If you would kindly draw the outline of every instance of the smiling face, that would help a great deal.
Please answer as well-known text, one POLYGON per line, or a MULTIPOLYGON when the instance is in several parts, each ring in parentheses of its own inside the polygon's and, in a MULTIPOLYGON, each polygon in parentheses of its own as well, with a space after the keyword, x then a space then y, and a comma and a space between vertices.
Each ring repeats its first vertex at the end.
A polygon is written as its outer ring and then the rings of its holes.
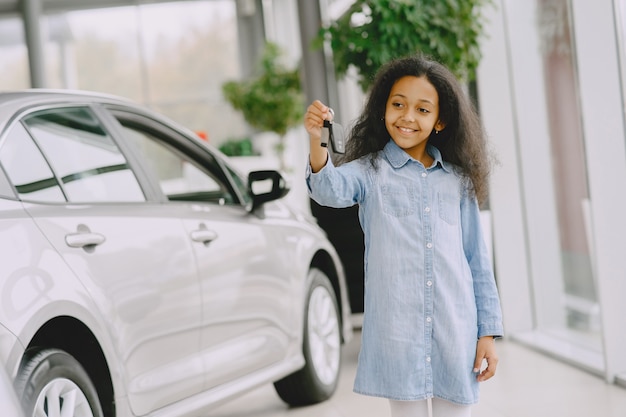
POLYGON ((445 127, 439 120, 439 97, 435 88, 425 77, 405 76, 396 81, 392 87, 387 101, 385 113, 385 126, 393 141, 401 148, 415 159, 420 161, 426 166, 432 163, 432 159, 425 151, 428 139, 433 130, 441 130, 445 127))

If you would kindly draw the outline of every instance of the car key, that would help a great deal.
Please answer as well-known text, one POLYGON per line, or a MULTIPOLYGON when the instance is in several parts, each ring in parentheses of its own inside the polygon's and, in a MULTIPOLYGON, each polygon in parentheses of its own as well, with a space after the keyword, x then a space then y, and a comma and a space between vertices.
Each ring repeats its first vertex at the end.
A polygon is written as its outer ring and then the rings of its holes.
POLYGON ((323 127, 321 131, 321 146, 323 147, 327 147, 332 135, 332 126, 334 118, 334 112, 332 108, 328 109, 331 116, 331 120, 324 120, 323 123, 323 127))
POLYGON ((333 152, 341 154, 345 153, 344 134, 343 129, 340 124, 334 123, 334 111, 329 108, 332 118, 331 120, 324 120, 321 135, 321 147, 328 147, 329 141, 331 145, 333 152))

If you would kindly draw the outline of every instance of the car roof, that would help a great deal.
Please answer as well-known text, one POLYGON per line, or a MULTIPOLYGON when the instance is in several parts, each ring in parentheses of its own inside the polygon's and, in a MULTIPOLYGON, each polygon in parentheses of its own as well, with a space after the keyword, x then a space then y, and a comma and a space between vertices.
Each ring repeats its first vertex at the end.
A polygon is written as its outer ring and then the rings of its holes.
POLYGON ((28 88, 30 89, 16 90, 0 90, 0 102, 19 100, 53 99, 63 99, 67 100, 84 98, 101 100, 104 99, 128 102, 129 100, 123 97, 112 94, 103 93, 94 91, 80 90, 70 90, 46 88, 28 88))
POLYGON ((58 101, 109 101, 122 102, 128 104, 133 102, 128 99, 111 94, 92 91, 80 90, 50 89, 36 89, 11 90, 5 91, 0 90, 0 105, 4 105, 14 103, 20 103, 58 101))
POLYGON ((96 103, 123 106, 162 122, 164 122, 195 139, 204 146, 210 148, 213 152, 217 149, 210 144, 200 140, 195 133, 185 126, 178 123, 162 113, 153 110, 128 98, 111 94, 84 90, 52 89, 22 89, 24 90, 4 91, 0 90, 0 139, 8 124, 15 115, 33 107, 62 104, 85 104, 96 103))
POLYGON ((34 106, 44 105, 74 103, 106 103, 123 105, 145 110, 145 108, 130 100, 122 97, 109 94, 88 91, 74 90, 32 89, 24 89, 26 90, 4 91, 0 91, 0 131, 12 116, 21 111, 34 106))

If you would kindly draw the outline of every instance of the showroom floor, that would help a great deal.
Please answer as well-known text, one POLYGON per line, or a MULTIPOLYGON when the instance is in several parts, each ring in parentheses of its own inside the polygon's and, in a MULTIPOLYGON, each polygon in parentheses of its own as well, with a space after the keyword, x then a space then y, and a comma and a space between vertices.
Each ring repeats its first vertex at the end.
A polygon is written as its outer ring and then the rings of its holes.
MULTIPOLYGON (((482 385, 481 402, 473 408, 473 417, 626 417, 626 389, 605 383, 602 379, 511 341, 497 341, 500 360, 497 376, 482 385)), ((389 417, 387 400, 356 395, 352 391, 352 383, 354 378, 361 333, 357 331, 354 338, 344 349, 342 377, 337 392, 330 400, 318 405, 301 408, 289 409, 274 392, 272 385, 266 385, 212 411, 207 417, 389 417)))

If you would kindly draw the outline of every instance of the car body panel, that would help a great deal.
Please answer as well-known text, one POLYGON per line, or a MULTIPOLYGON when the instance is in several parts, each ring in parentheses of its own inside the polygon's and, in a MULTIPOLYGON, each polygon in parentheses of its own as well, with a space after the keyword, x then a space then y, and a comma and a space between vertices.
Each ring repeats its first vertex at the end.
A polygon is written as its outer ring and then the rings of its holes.
POLYGON ((201 316, 201 301, 198 278, 188 236, 184 232, 178 219, 161 213, 158 206, 128 204, 121 206, 41 206, 26 204, 26 208, 42 230, 75 273, 83 282, 97 306, 99 314, 107 320, 107 329, 114 343, 117 354, 123 363, 129 399, 136 413, 143 415, 164 405, 197 393, 202 389, 203 371, 200 359, 198 330, 201 316), (106 241, 89 251, 68 246, 66 240, 68 236, 82 233, 80 229, 102 234, 106 241))
POLYGON ((206 387, 211 388, 283 360, 288 346, 295 341, 299 326, 291 313, 298 302, 293 292, 296 287, 288 274, 288 270, 278 268, 274 252, 265 249, 274 246, 271 234, 259 219, 246 213, 241 207, 213 206, 205 204, 192 204, 181 208, 180 215, 188 234, 207 232, 215 237, 210 242, 194 242, 193 248, 200 272, 200 283, 203 303, 201 347, 206 375, 206 387))

